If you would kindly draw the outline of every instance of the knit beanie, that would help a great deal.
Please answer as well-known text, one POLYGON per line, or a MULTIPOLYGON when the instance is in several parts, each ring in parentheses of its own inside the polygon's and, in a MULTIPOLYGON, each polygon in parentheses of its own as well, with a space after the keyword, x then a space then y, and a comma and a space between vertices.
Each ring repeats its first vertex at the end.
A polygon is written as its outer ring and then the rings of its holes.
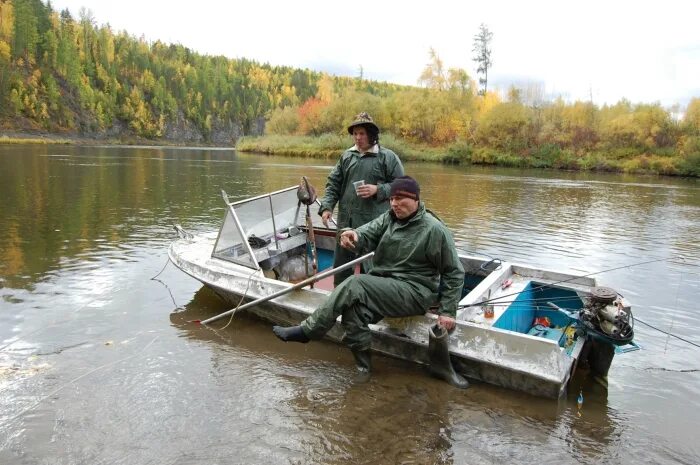
POLYGON ((394 179, 394 180, 391 184, 390 196, 407 197, 415 200, 419 200, 420 194, 420 187, 415 179, 409 176, 401 176, 394 179))

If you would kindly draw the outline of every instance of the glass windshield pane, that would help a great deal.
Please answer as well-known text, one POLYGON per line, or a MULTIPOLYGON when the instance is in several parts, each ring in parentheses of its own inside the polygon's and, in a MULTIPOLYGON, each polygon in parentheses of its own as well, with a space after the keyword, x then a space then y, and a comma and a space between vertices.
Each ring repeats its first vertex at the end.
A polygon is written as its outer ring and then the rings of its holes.
POLYGON ((253 268, 257 268, 257 263, 250 255, 247 245, 246 240, 239 230, 230 209, 227 209, 223 224, 216 242, 212 256, 253 268))
MULTIPOLYGON (((257 268, 257 264, 284 248, 297 244, 289 238, 304 232, 299 229, 306 225, 306 205, 300 205, 297 196, 297 187, 295 186, 277 192, 237 202, 231 205, 240 224, 239 229, 230 211, 227 213, 212 256, 257 268), (246 242, 251 245, 255 257, 250 257, 246 242), (290 239, 283 246, 279 241, 290 239)), ((315 228, 324 228, 319 215, 317 205, 311 205, 308 210, 315 228)), ((330 228, 335 230, 335 225, 331 223, 330 228)))

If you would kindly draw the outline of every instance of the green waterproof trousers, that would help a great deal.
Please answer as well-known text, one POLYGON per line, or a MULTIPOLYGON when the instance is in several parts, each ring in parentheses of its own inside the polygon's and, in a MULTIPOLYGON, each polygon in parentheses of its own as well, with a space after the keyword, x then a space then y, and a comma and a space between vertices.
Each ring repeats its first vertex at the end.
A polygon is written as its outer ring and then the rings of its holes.
MULTIPOLYGON (((336 242, 334 257, 333 268, 336 268, 357 258, 357 254, 340 246, 337 240, 336 242)), ((339 287, 341 283, 354 274, 354 268, 349 268, 349 269, 339 272, 334 275, 334 287, 339 287)))
POLYGON ((326 301, 301 323, 301 327, 306 336, 315 340, 321 339, 334 325, 338 316, 342 314, 342 325, 345 331, 344 342, 352 351, 370 350, 371 336, 368 324, 378 322, 385 317, 405 317, 425 314, 431 303, 423 296, 430 293, 423 290, 422 292, 413 285, 393 278, 363 274, 351 276, 335 289, 326 301))

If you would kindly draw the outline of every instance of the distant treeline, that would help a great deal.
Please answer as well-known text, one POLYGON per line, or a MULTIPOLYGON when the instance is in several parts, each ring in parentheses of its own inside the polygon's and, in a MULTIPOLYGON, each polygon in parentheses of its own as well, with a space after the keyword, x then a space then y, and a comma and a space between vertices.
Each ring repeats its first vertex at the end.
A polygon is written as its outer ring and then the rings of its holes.
MULTIPOLYGON (((184 124, 199 131, 206 141, 217 126, 234 128, 237 135, 259 132, 264 126, 264 118, 271 110, 304 102, 318 93, 320 81, 329 77, 319 72, 260 64, 255 61, 197 54, 183 46, 158 42, 150 43, 122 32, 116 33, 108 25, 98 26, 90 11, 81 10, 79 19, 74 19, 68 10, 57 12, 39 0, 0 0, 0 115, 6 129, 31 129, 82 134, 114 133, 125 129, 140 137, 159 138, 166 136, 168 128, 184 124)), ((334 88, 340 91, 349 88, 375 95, 386 95, 401 86, 346 78, 332 78, 334 88)))
POLYGON ((90 11, 81 10, 77 20, 66 10, 58 12, 40 0, 0 0, 0 123, 4 129, 19 131, 33 130, 74 135, 128 135, 157 140, 199 140, 206 142, 237 141, 240 136, 262 134, 308 136, 343 133, 348 122, 358 111, 368 111, 393 141, 443 154, 438 158, 447 162, 643 172, 700 176, 700 98, 692 98, 680 120, 659 104, 636 104, 623 100, 614 105, 598 106, 590 102, 549 101, 531 96, 528 89, 511 88, 505 96, 493 91, 480 96, 472 78, 462 69, 445 70, 435 50, 430 50, 429 63, 419 78, 423 87, 404 86, 258 63, 254 61, 196 54, 182 45, 151 43, 123 32, 115 33, 108 25, 98 26, 90 11))

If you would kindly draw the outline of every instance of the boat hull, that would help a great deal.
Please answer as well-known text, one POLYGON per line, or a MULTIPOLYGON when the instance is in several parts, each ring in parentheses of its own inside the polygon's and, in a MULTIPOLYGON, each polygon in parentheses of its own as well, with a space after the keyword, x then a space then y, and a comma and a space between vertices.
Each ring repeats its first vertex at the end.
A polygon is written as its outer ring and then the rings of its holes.
MULTIPOLYGON (((482 325, 478 323, 458 319, 456 328, 451 335, 449 345, 451 360, 456 371, 469 378, 542 397, 555 398, 562 396, 576 366, 576 357, 568 354, 553 341, 482 325)), ((212 257, 213 239, 195 237, 172 242, 169 251, 170 260, 180 269, 210 288, 231 306, 235 307, 244 302, 268 296, 292 286, 292 284, 266 278, 262 272, 212 257)), ((427 366, 429 362, 428 351, 428 328, 436 322, 436 316, 429 313, 423 316, 398 320, 386 319, 371 327, 373 352, 427 366)), ((318 289, 305 289, 293 291, 246 310, 265 320, 282 325, 298 324, 314 311, 327 297, 330 292, 318 289)), ((338 321, 326 337, 340 343, 344 332, 338 321)), ((580 353, 581 347, 576 347, 574 354, 580 353)))

